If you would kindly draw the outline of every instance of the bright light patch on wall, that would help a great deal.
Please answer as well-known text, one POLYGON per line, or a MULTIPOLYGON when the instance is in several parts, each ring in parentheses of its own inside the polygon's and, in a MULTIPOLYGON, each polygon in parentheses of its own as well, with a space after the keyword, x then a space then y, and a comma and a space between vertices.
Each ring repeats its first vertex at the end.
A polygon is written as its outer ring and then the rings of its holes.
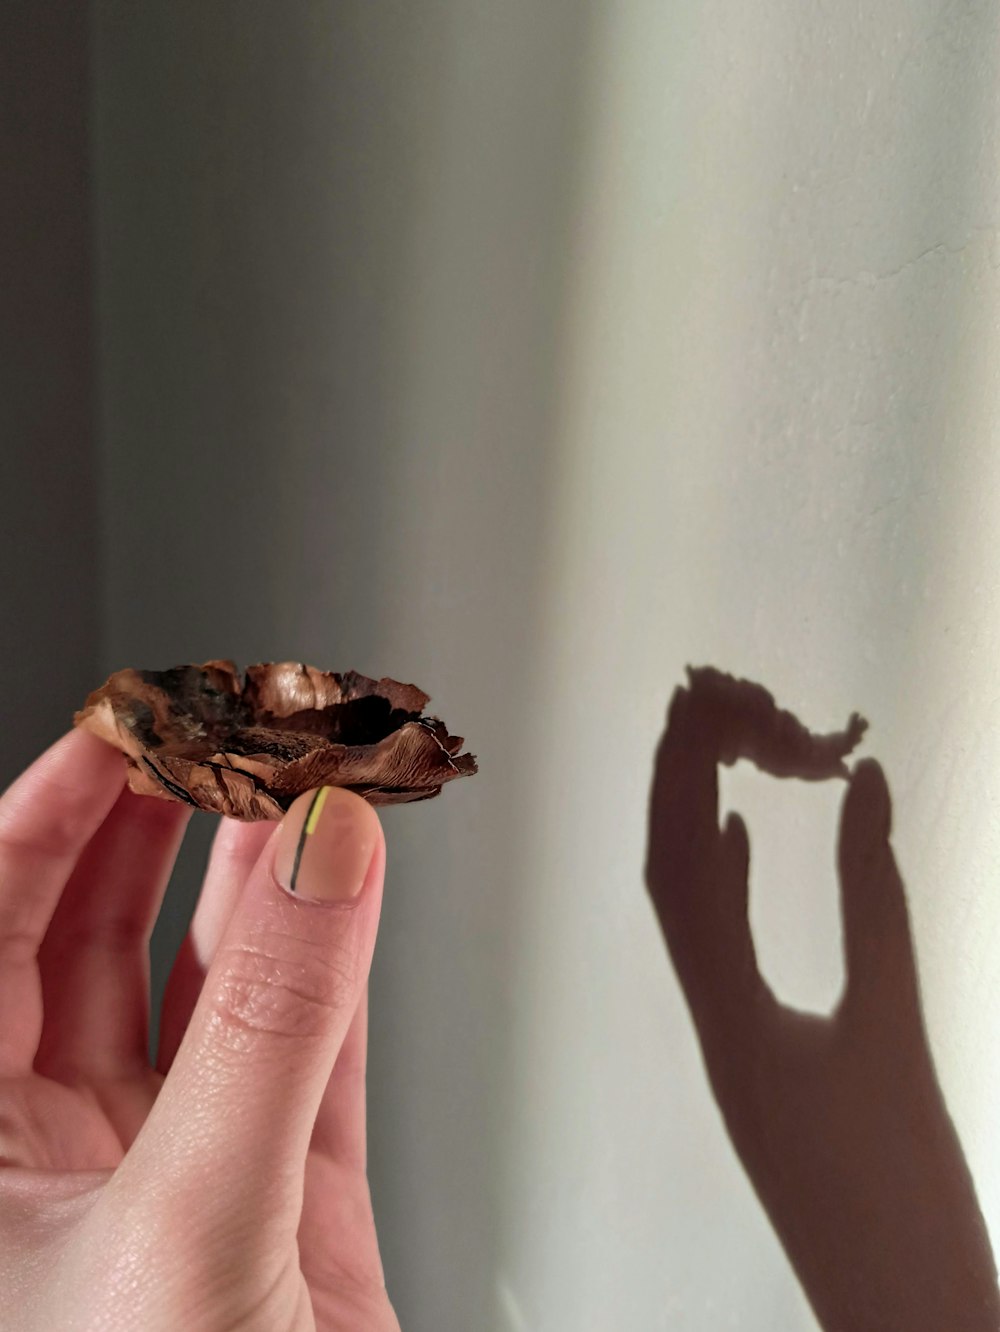
POLYGON ((500 1314, 503 1320, 503 1332, 530 1332, 529 1326, 521 1309, 519 1302, 506 1278, 498 1274, 496 1282, 496 1291, 500 1314))
POLYGON ((761 973, 781 1002, 798 1009, 827 1014, 835 1007, 844 985, 843 938, 836 860, 837 829, 846 785, 841 781, 812 782, 773 779, 742 760, 732 768, 720 768, 720 827, 733 809, 746 821, 750 843, 750 920, 761 973))

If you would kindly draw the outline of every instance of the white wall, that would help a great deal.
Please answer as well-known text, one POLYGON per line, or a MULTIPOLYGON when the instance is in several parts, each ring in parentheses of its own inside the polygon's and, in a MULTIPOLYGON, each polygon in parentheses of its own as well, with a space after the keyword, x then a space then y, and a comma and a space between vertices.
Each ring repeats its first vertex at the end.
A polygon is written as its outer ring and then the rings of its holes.
MULTIPOLYGON (((895 842, 909 891, 933 1051, 995 1243, 1000 1236, 1000 1160, 991 1141, 1000 1104, 998 843, 997 532, 997 11, 990 5, 893 1, 867 10, 822 4, 597 3, 119 3, 97 0, 95 125, 108 563, 108 668, 231 654, 242 660, 286 656, 414 679, 480 755, 482 774, 431 804, 387 812, 391 871, 372 997, 372 1178, 391 1288, 408 1332, 645 1332, 656 1328, 804 1332, 816 1323, 724 1134, 641 881, 650 761, 668 697, 689 660, 756 677, 821 730, 863 710, 896 799, 895 842)), ((828 1008, 841 982, 832 852, 839 789, 773 785, 737 769, 724 789, 747 814, 755 849, 752 913, 763 964, 783 999, 828 1008)))

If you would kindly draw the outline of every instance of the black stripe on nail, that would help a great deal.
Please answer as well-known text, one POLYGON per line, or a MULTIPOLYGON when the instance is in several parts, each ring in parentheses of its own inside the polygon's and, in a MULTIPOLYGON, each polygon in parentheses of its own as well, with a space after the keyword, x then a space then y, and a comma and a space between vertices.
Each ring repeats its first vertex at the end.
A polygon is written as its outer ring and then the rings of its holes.
POLYGON ((290 878, 289 891, 294 892, 305 844, 310 818, 317 802, 322 794, 324 788, 320 788, 314 795, 307 812, 301 828, 290 878))

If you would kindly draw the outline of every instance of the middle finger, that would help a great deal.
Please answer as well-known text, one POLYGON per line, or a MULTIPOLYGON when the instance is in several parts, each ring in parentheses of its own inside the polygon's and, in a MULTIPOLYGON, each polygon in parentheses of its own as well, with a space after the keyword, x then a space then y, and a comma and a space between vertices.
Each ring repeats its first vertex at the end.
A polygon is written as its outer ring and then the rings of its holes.
POLYGON ((42 1036, 35 1062, 36 1071, 68 1083, 117 1081, 141 1075, 148 1069, 149 939, 192 811, 182 804, 136 794, 126 788, 77 862, 39 950, 44 1006, 42 1036))

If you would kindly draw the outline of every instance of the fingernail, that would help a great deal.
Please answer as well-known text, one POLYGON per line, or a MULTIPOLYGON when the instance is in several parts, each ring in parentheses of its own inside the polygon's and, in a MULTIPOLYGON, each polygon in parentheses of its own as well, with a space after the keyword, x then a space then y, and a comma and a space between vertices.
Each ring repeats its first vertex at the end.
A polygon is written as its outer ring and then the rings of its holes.
POLYGON ((378 833, 377 815, 354 794, 326 786, 296 799, 284 818, 273 863, 274 875, 281 887, 299 899, 317 902, 350 902, 360 893, 374 854, 378 833))

